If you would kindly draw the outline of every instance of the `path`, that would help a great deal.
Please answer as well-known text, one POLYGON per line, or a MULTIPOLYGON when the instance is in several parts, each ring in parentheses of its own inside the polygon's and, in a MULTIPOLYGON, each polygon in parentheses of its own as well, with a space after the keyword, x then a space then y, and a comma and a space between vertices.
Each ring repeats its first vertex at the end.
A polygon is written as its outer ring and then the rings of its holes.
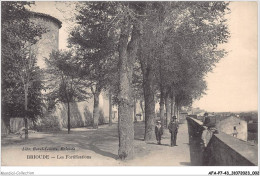
POLYGON ((189 146, 188 129, 186 120, 184 124, 180 124, 180 126, 177 138, 177 146, 171 147, 170 146, 170 134, 168 130, 166 129, 164 130, 164 134, 161 143, 163 144, 161 145, 156 145, 156 142, 146 144, 149 151, 150 151, 149 154, 143 157, 138 157, 138 156, 133 160, 127 163, 127 165, 133 165, 154 166, 179 166, 186 165, 186 166, 190 165, 190 157, 189 146))
POLYGON ((188 133, 187 124, 181 124, 179 130, 177 141, 178 146, 170 147, 170 135, 167 129, 165 131, 162 140, 162 145, 156 145, 156 142, 147 142, 143 141, 144 123, 142 122, 135 123, 135 159, 128 161, 123 161, 117 160, 118 144, 117 124, 113 124, 112 126, 105 125, 100 127, 98 130, 82 128, 72 130, 71 134, 67 134, 66 131, 62 131, 55 134, 51 133, 40 133, 32 134, 28 137, 31 138, 26 142, 20 139, 19 136, 10 136, 7 138, 2 138, 2 165, 8 165, 23 166, 27 165, 42 166, 56 166, 60 165, 81 166, 122 166, 126 165, 137 166, 171 166, 190 165, 190 157, 188 141, 188 133), (75 150, 51 151, 22 151, 23 147, 33 149, 33 147, 38 147, 57 148, 66 147, 71 149, 75 148, 75 150), (43 159, 26 159, 28 155, 37 155, 35 154, 44 155, 49 155, 50 159, 47 160, 43 159), (66 157, 66 155, 72 156, 75 155, 83 155, 88 157, 88 159, 57 159, 62 156, 66 157))

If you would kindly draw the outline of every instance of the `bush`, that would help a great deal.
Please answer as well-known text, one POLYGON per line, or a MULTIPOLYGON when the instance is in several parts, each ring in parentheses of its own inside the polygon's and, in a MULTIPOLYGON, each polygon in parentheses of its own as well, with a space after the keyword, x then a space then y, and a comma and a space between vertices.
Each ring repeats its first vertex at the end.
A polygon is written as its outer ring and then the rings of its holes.
POLYGON ((93 121, 92 114, 88 109, 89 108, 85 107, 84 112, 85 122, 85 126, 92 126, 93 125, 93 121))
POLYGON ((101 125, 105 123, 105 119, 103 110, 101 108, 99 111, 99 125, 101 125))
POLYGON ((35 124, 35 128, 36 126, 37 131, 59 131, 61 130, 61 126, 57 116, 53 116, 49 115, 51 116, 47 116, 41 119, 37 122, 35 124))

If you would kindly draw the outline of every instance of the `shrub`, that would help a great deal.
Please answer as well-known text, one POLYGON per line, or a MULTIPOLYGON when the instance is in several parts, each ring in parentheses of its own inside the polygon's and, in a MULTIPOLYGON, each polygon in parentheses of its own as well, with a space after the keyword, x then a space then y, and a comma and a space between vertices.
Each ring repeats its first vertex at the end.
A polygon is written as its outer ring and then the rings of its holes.
POLYGON ((92 114, 88 109, 89 108, 85 107, 84 112, 85 122, 85 126, 92 126, 93 125, 93 121, 92 114))
POLYGON ((55 116, 49 115, 51 116, 47 116, 41 119, 37 122, 35 123, 35 127, 37 130, 38 131, 59 131, 61 130, 61 126, 57 116, 55 116))
POLYGON ((103 110, 101 108, 99 111, 99 125, 101 125, 105 123, 105 119, 103 110))

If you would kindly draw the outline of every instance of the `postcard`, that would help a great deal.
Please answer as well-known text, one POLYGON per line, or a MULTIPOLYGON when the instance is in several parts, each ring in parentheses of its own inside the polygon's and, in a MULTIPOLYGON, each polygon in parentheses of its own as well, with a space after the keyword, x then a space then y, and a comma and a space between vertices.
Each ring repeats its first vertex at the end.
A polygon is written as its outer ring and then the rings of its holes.
MULTIPOLYGON (((163 174, 187 173, 196 166, 203 167, 198 172, 208 175, 229 175, 227 174, 259 175, 258 160, 258 7, 258 2, 225 1, 53 1, 23 2, 19 1, 1 1, 1 8, 1 52, 1 90, 2 94, 1 109, 1 157, 2 175, 12 175, 7 166, 26 166, 30 167, 55 166, 85 166, 143 166, 170 166, 177 169, 163 174), (251 166, 237 170, 225 170, 217 169, 209 170, 209 166, 251 166)), ((29 175, 34 172, 20 171, 14 174, 29 175)))

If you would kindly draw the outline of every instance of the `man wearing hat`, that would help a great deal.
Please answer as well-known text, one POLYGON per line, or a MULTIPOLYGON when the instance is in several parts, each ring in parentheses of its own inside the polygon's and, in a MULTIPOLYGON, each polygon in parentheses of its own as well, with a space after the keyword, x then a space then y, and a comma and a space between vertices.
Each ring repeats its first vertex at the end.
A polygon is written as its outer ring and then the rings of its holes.
POLYGON ((171 119, 171 121, 168 126, 169 131, 171 134, 171 146, 177 146, 176 143, 177 135, 179 126, 177 121, 175 120, 177 119, 176 116, 173 116, 171 119))
POLYGON ((155 132, 157 143, 157 144, 161 145, 161 137, 163 134, 163 130, 161 125, 161 121, 157 121, 157 123, 155 127, 155 132))

